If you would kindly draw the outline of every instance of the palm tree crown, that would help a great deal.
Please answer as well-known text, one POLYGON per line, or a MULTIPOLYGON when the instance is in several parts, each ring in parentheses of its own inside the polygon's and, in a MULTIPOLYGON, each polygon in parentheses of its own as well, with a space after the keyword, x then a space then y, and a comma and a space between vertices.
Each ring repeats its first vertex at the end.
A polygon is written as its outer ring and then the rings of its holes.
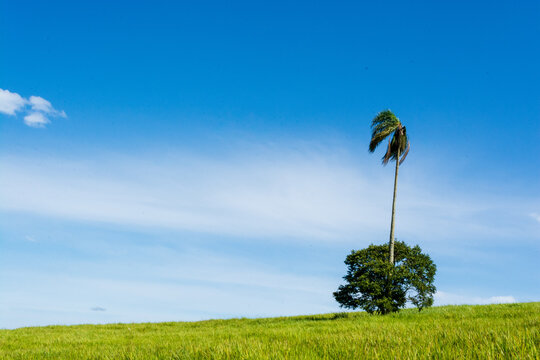
POLYGON ((387 150, 382 159, 383 164, 386 165, 389 160, 398 160, 398 156, 400 157, 399 161, 400 165, 405 160, 410 148, 410 144, 406 132, 406 127, 402 125, 399 119, 389 110, 384 110, 377 114, 377 115, 372 121, 372 137, 369 146, 369 151, 373 153, 380 143, 389 136, 393 134, 393 135, 388 144, 387 150))

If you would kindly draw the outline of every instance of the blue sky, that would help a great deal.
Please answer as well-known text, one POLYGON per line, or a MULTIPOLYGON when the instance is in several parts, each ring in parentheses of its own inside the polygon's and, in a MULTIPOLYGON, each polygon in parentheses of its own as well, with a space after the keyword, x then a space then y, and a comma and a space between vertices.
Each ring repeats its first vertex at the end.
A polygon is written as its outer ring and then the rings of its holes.
POLYGON ((438 264, 436 304, 481 303, 540 300, 539 256, 540 252, 540 97, 539 2, 341 2, 123 2, 4 2, 0 3, 0 201, 0 328, 55 324, 190 320, 214 318, 288 315, 340 311, 331 294, 341 282, 346 269, 342 261, 350 250, 388 241, 394 169, 380 165, 381 152, 368 154, 371 118, 379 111, 390 107, 408 128, 412 149, 399 174, 396 238, 422 247, 438 264))

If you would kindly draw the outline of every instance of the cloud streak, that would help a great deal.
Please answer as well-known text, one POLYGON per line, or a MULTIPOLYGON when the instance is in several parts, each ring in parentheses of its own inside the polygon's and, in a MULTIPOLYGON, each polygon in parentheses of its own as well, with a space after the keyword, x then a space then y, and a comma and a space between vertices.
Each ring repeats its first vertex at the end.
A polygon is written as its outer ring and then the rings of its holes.
POLYGON ((38 96, 30 96, 27 100, 18 94, 8 90, 0 89, 0 113, 12 116, 15 116, 17 112, 22 112, 26 114, 24 117, 24 122, 27 126, 37 128, 42 128, 49 124, 51 117, 67 117, 66 113, 55 109, 50 102, 43 98, 38 96))
POLYGON ((36 163, 32 161, 16 164, 20 159, 2 160, 2 169, 11 176, 1 178, 0 183, 5 186, 0 195, 4 209, 29 212, 52 216, 129 225, 157 227, 233 236, 337 238, 344 235, 351 236, 363 226, 373 228, 373 222, 357 224, 358 219, 367 218, 371 210, 358 205, 375 201, 368 199, 361 185, 363 181, 361 174, 340 164, 327 164, 315 157, 282 161, 267 159, 256 162, 245 160, 223 162, 201 158, 179 157, 159 163, 144 160, 124 159, 105 166, 71 162, 36 163))
MULTIPOLYGON (((392 178, 381 173, 364 171, 361 166, 323 151, 283 151, 248 155, 233 156, 219 160, 201 156, 181 154, 167 157, 132 157, 108 155, 96 160, 74 161, 62 159, 19 157, 0 157, 0 209, 77 220, 100 222, 138 227, 142 226, 171 229, 226 236, 258 238, 291 238, 330 241, 386 237, 389 220, 392 178)), ((521 218, 514 214, 528 214, 530 210, 523 200, 498 197, 486 198, 479 194, 432 194, 423 183, 402 181, 398 206, 399 236, 438 242, 451 238, 453 243, 481 236, 493 239, 509 236, 533 237, 537 233, 525 215, 521 218)))

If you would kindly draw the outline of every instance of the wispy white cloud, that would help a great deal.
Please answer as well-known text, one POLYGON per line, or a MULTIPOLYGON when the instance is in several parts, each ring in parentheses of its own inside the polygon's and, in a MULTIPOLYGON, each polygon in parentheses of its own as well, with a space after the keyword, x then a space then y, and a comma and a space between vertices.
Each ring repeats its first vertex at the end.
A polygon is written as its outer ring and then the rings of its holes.
POLYGON ((304 157, 277 159, 231 159, 223 161, 193 157, 179 157, 162 161, 154 161, 118 158, 108 165, 88 163, 23 159, 4 159, 0 162, 4 173, 10 173, 9 177, 0 177, 0 183, 4 186, 0 193, 2 208, 81 220, 100 221, 120 224, 169 228, 225 235, 275 237, 279 236, 321 238, 351 237, 362 228, 366 230, 386 221, 385 216, 376 221, 371 215, 383 207, 376 200, 376 191, 365 188, 364 180, 359 172, 339 163, 329 164, 315 155, 304 157), (375 206, 360 206, 369 202, 375 206))
POLYGON ((434 296, 436 305, 453 305, 468 304, 472 305, 491 304, 513 303, 517 302, 516 297, 508 295, 502 296, 496 296, 484 297, 465 295, 449 293, 447 292, 438 291, 434 296))
POLYGON ((24 123, 30 127, 39 128, 45 127, 50 121, 49 117, 67 117, 66 113, 55 109, 50 102, 43 98, 38 96, 30 96, 27 100, 18 94, 7 90, 0 89, 0 113, 14 116, 18 112, 23 112, 27 114, 24 117, 24 123))
POLYGON ((529 215, 535 220, 540 223, 540 214, 536 213, 530 213, 529 215))
MULTIPOLYGON (((202 156, 184 155, 145 158, 107 155, 95 160, 71 161, 63 159, 16 157, 0 158, 1 173, 0 178, 0 208, 9 211, 18 211, 70 219, 112 223, 122 225, 165 228, 228 236, 317 239, 324 241, 348 240, 362 238, 364 243, 386 238, 391 200, 392 177, 375 171, 365 171, 358 165, 334 155, 329 151, 281 151, 228 157, 218 160, 202 156)), ((403 181, 400 185, 398 208, 398 238, 406 237, 436 242, 451 239, 453 243, 483 236, 493 242, 496 237, 534 237, 535 232, 522 223, 517 227, 511 214, 528 212, 522 200, 494 196, 487 200, 479 194, 433 194, 421 182, 403 181)))

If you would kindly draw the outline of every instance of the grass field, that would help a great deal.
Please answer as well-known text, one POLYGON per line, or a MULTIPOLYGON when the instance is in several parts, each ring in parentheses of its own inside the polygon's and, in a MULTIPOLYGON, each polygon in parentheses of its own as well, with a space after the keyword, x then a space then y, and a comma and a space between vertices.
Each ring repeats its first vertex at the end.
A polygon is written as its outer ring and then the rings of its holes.
POLYGON ((277 318, 217 320, 187 323, 183 322, 99 325, 55 326, 0 330, 0 359, 365 359, 424 358, 453 359, 539 359, 540 325, 540 303, 523 303, 483 306, 448 306, 431 308, 420 312, 411 308, 389 316, 371 316, 360 312, 277 318))

